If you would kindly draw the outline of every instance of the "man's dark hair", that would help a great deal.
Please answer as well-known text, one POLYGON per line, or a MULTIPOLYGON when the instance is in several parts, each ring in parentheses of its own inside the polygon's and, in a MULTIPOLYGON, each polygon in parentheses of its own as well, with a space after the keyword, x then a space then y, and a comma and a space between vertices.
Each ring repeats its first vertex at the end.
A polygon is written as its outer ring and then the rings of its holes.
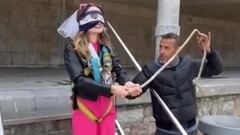
POLYGON ((180 39, 178 35, 173 33, 168 33, 161 36, 162 39, 175 39, 176 41, 177 46, 181 45, 180 44, 180 39))

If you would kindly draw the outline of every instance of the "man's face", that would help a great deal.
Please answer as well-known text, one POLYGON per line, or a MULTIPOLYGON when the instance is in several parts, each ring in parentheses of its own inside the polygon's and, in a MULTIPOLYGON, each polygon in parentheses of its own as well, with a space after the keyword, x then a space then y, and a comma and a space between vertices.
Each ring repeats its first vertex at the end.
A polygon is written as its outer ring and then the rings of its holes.
POLYGON ((171 58, 178 48, 178 46, 176 40, 174 38, 164 39, 164 38, 160 41, 159 52, 160 56, 159 59, 160 57, 160 62, 163 63, 165 63, 171 58))

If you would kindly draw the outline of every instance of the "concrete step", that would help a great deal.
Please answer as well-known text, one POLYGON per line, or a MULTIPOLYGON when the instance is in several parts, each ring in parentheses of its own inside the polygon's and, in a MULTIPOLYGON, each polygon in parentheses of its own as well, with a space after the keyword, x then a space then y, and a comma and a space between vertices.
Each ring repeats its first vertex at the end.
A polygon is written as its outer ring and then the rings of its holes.
POLYGON ((71 102, 70 98, 71 94, 71 89, 70 85, 66 86, 54 86, 50 87, 24 88, 8 89, 4 90, 0 90, 0 103, 2 115, 4 121, 4 125, 9 125, 13 124, 26 123, 30 122, 43 121, 46 119, 55 119, 56 116, 58 118, 56 119, 63 118, 69 118, 69 116, 71 108, 71 102), (57 115, 62 115, 60 116, 57 115), (35 120, 32 119, 34 118, 35 120))

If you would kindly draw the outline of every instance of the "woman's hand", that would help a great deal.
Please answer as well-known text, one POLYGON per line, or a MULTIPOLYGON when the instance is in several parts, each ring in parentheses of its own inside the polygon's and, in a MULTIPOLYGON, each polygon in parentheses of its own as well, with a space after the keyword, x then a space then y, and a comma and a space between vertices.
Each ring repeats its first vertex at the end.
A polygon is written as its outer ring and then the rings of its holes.
POLYGON ((116 85, 112 85, 111 88, 111 93, 117 96, 123 97, 123 98, 128 94, 127 87, 126 86, 116 85))
POLYGON ((126 82, 124 86, 126 86, 128 90, 126 91, 128 91, 128 95, 132 96, 133 97, 140 95, 142 93, 142 89, 141 89, 139 84, 136 84, 130 81, 129 81, 127 82, 126 82))

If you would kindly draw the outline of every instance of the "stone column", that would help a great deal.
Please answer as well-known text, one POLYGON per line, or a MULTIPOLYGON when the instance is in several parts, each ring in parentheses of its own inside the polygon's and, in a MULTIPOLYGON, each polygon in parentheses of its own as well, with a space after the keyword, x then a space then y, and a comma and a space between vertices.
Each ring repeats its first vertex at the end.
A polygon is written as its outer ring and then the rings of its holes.
POLYGON ((178 35, 180 34, 179 18, 180 4, 180 0, 158 0, 158 4, 157 19, 157 24, 155 30, 156 43, 155 52, 155 58, 158 58, 159 54, 159 43, 161 39, 161 37, 159 36, 166 34, 170 32, 174 33, 178 35))

